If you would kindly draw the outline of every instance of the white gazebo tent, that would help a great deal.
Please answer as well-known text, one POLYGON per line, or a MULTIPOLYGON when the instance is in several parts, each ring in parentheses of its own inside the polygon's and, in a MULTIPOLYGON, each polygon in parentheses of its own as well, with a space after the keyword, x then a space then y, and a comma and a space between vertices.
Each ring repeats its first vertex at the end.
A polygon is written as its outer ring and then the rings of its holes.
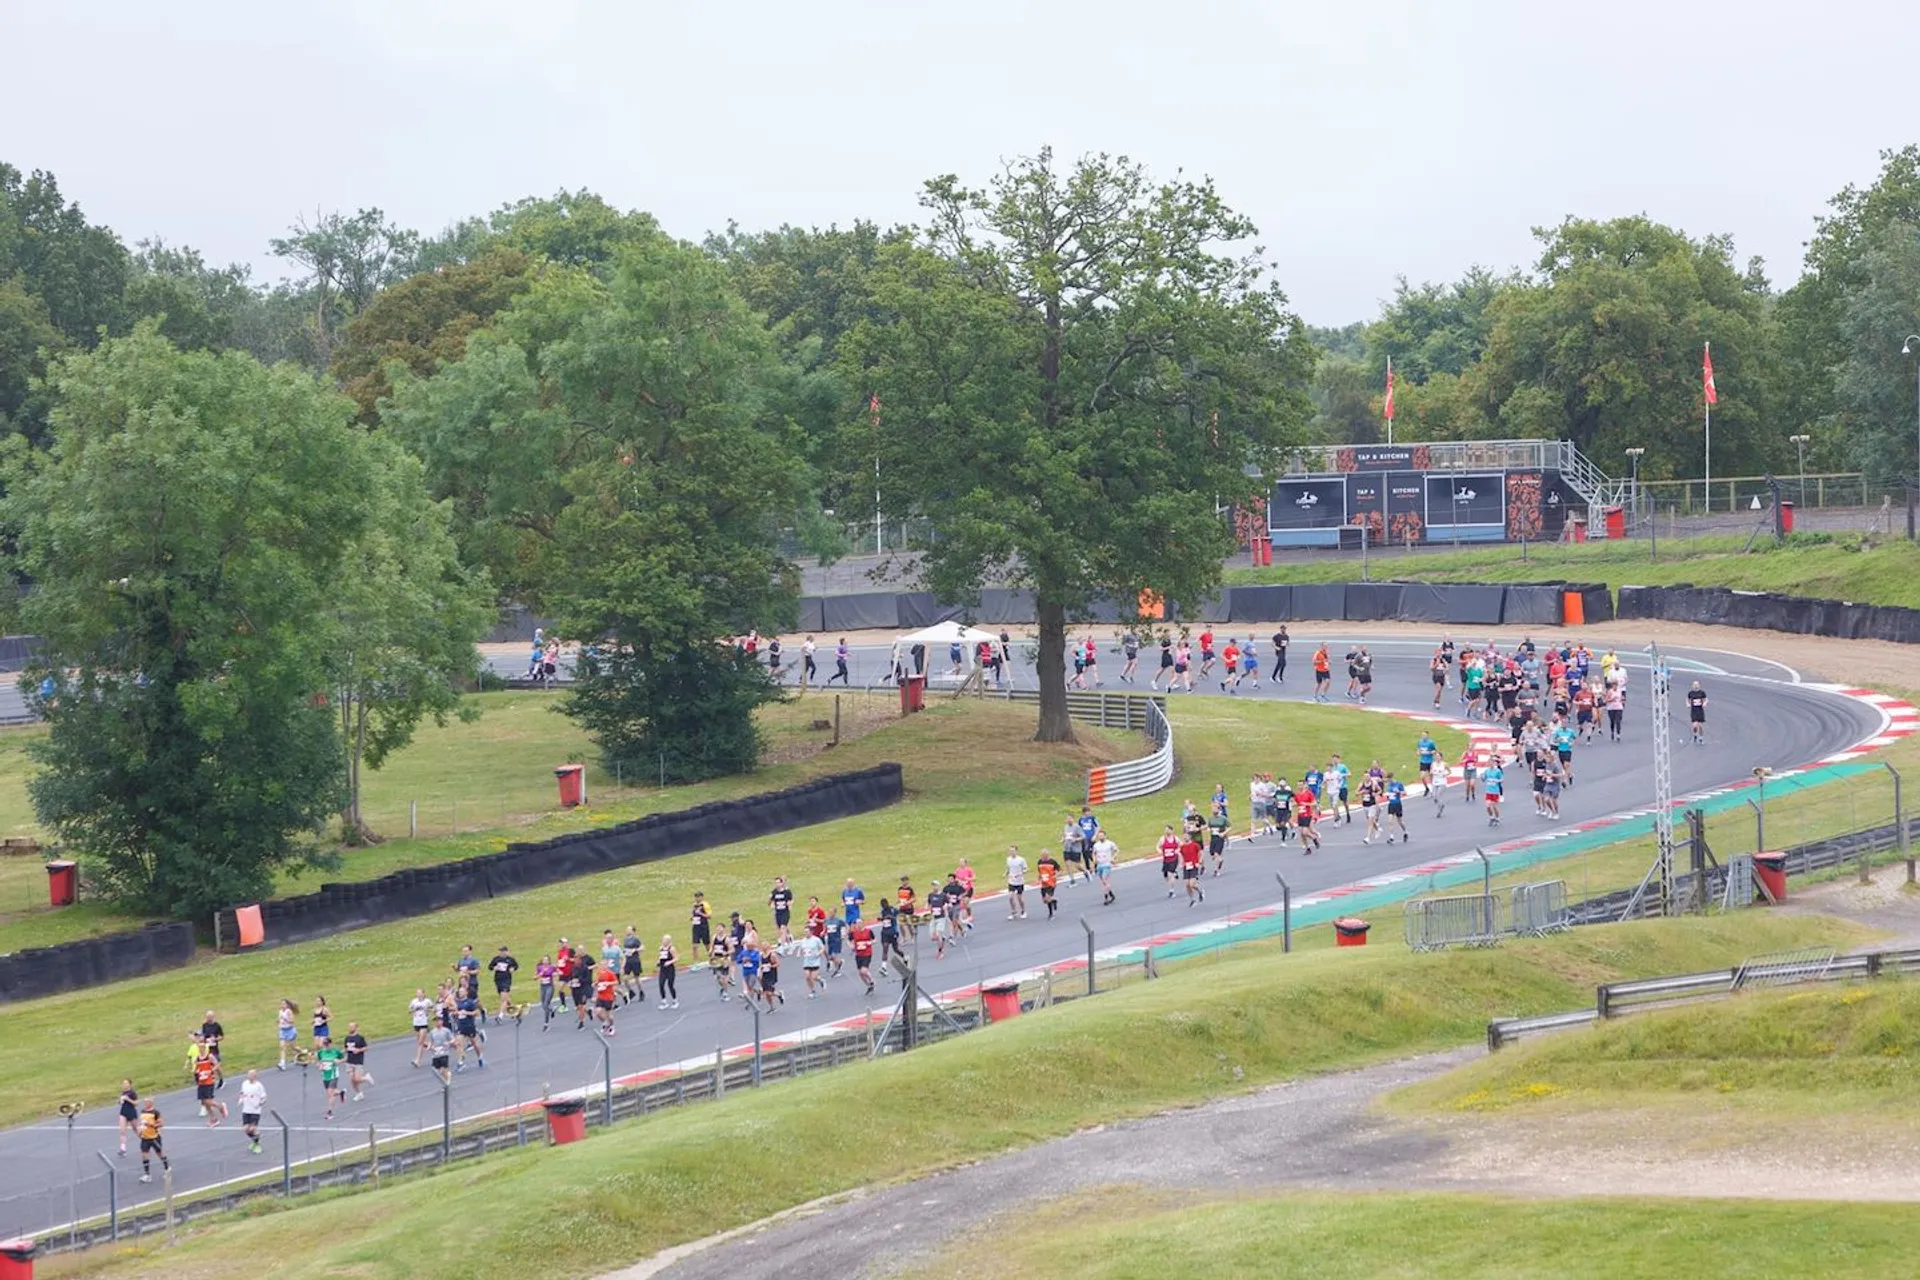
POLYGON ((944 680, 954 679, 948 655, 952 644, 959 642, 966 676, 972 676, 977 669, 977 650, 981 643, 998 645, 999 635, 952 621, 944 621, 900 637, 897 642, 904 661, 911 662, 905 657, 916 643, 925 645, 927 652, 926 670, 930 683, 937 675, 944 680))

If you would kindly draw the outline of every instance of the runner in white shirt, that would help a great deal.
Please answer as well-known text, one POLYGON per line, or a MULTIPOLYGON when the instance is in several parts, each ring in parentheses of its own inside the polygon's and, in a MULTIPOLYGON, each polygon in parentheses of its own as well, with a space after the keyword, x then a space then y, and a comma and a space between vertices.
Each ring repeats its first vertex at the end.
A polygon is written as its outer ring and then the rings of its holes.
POLYGON ((1015 846, 1010 846, 1006 861, 1009 902, 1009 919, 1025 918, 1027 913, 1024 898, 1025 881, 1028 863, 1015 846))
POLYGON ((822 982, 822 966, 825 954, 825 943, 822 937, 809 931, 804 933, 797 943, 802 962, 803 972, 809 1000, 817 998, 822 982))
POLYGON ((416 995, 409 1003, 410 1022, 416 1038, 416 1053, 412 1065, 417 1068, 421 1065, 421 1058, 428 1046, 429 1032, 436 1003, 426 996, 423 988, 416 988, 416 995))
POLYGON ((249 1150, 255 1154, 260 1153, 259 1132, 259 1122, 264 1111, 267 1093, 255 1070, 249 1070, 245 1079, 238 1092, 238 1098, 242 1119, 242 1129, 249 1142, 249 1150))
POLYGON ((1118 851, 1117 844, 1101 829, 1093 845, 1093 869, 1103 888, 1103 905, 1110 905, 1116 900, 1111 885, 1111 877, 1118 851))

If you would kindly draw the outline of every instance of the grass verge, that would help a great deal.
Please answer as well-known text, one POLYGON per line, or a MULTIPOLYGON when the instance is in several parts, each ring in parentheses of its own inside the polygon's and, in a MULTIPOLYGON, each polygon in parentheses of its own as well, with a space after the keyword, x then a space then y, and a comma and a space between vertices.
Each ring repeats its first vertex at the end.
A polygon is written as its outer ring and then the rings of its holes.
MULTIPOLYGON (((1477 1195, 1305 1194, 1195 1200, 1148 1193, 1117 1198, 1109 1191, 1043 1207, 994 1233, 994 1274, 1001 1280, 1036 1280, 1070 1274, 1083 1280, 1148 1280, 1175 1275, 1195 1280, 1281 1274, 1313 1280, 1369 1280, 1437 1276, 1473 1280, 1559 1274, 1595 1280, 1639 1280, 1652 1276, 1707 1275, 1737 1280, 1816 1275, 1838 1280, 1908 1275, 1919 1234, 1910 1205, 1577 1198, 1561 1200, 1508 1199, 1477 1195)), ((972 1275, 978 1265, 954 1263, 930 1270, 935 1277, 972 1275)))
MULTIPOLYGON (((0 1125, 38 1116, 78 1090, 104 1106, 122 1075, 160 1083, 179 1079, 181 1043, 207 1007, 216 1008, 227 1031, 230 1063, 258 1063, 271 1058, 274 1008, 284 995, 304 1007, 325 992, 338 1022, 355 1018, 373 1039, 405 1031, 407 999, 419 984, 432 988, 468 941, 483 955, 506 941, 528 968, 557 937, 592 938, 634 922, 644 937, 685 936, 685 903, 700 888, 719 914, 763 908, 774 873, 787 875, 802 905, 810 893, 832 902, 844 877, 857 877, 875 902, 907 873, 921 888, 964 856, 988 873, 1007 844, 1056 847, 1062 820, 1077 809, 1087 764, 1139 753, 1139 737, 1084 729, 1079 746, 1041 749, 1030 742, 1032 709, 1002 703, 941 701, 925 713, 835 752, 843 768, 891 757, 907 761, 908 800, 884 811, 622 870, 277 950, 218 958, 111 987, 115 1017, 91 1016, 103 992, 86 991, 0 1008, 0 1125)), ((1290 767, 1340 749, 1352 759, 1410 757, 1416 730, 1402 719, 1341 708, 1195 699, 1175 704, 1175 734, 1186 785, 1202 803, 1215 780, 1226 781, 1237 815, 1245 815, 1244 778, 1251 767, 1290 767)), ((1101 815, 1125 853, 1146 854, 1185 791, 1107 806, 1101 815)), ((1458 750, 1453 735, 1441 735, 1444 748, 1458 750)))
MULTIPOLYGON (((1513 582, 1555 579, 1620 584, 1717 586, 1920 608, 1920 546, 1897 539, 1869 545, 1858 538, 1813 533, 1793 535, 1782 545, 1762 537, 1748 553, 1744 537, 1709 537, 1660 542, 1657 559, 1645 540, 1528 546, 1524 551, 1505 544, 1460 551, 1375 551, 1370 558, 1371 575, 1378 580, 1401 579, 1443 582, 1513 582)), ((1359 569, 1350 556, 1330 555, 1324 559, 1226 571, 1227 583, 1309 583, 1355 581, 1359 569)))
POLYGON ((1749 916, 1734 920, 1645 922, 1515 943, 1497 950, 1418 956, 1388 949, 1313 952, 1281 962, 1273 947, 1244 953, 1251 962, 1183 970, 1158 981, 1007 1023, 923 1050, 628 1123, 565 1149, 518 1151, 390 1186, 296 1207, 264 1206, 247 1221, 227 1220, 188 1230, 177 1248, 132 1245, 48 1260, 43 1276, 251 1276, 272 1256, 277 1276, 411 1276, 431 1257, 478 1259, 485 1273, 532 1278, 590 1274, 818 1197, 992 1155, 1094 1124, 1185 1105, 1300 1075, 1459 1044, 1479 1038, 1490 1015, 1557 1009, 1586 1000, 1596 981, 1721 965, 1755 951, 1858 938, 1859 932, 1829 920, 1749 916))

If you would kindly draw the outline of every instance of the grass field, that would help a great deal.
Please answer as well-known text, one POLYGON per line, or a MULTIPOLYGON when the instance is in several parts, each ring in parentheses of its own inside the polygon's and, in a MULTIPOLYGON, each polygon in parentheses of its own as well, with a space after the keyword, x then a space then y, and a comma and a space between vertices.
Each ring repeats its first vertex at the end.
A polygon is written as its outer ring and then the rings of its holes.
MULTIPOLYGON (((1762 537, 1745 553, 1745 537, 1710 537, 1660 542, 1656 559, 1645 540, 1528 546, 1524 552, 1506 543, 1456 551, 1375 551, 1369 558, 1369 575, 1379 581, 1398 579, 1489 583, 1561 579, 1610 584, 1718 586, 1920 608, 1920 545, 1894 539, 1867 547, 1858 539, 1804 533, 1779 544, 1762 537)), ((1329 554, 1320 559, 1226 572, 1228 583, 1345 582, 1359 580, 1360 566, 1357 556, 1329 554)))
POLYGON ((1920 1056, 1920 987, 1890 979, 1865 984, 1752 992, 1724 1001, 1633 1016, 1572 1034, 1541 1039, 1400 1092, 1392 1101, 1396 1110, 1408 1112, 1494 1112, 1515 1109, 1551 1114, 1661 1106, 1682 1101, 1694 1112, 1769 1118, 1819 1118, 1842 1112, 1870 1110, 1880 1122, 1909 1124, 1920 1115, 1920 1097, 1913 1092, 1915 1062, 1920 1056))
MULTIPOLYGON (((304 1004, 324 990, 339 1019, 357 1019, 370 1037, 403 1032, 406 1000, 416 986, 435 982, 467 941, 484 953, 503 940, 530 960, 559 936, 581 937, 636 922, 643 936, 683 932, 690 890, 700 887, 719 912, 764 904, 772 875, 787 874, 797 894, 831 896, 847 875, 857 876, 875 897, 908 873, 921 885, 965 857, 987 867, 1011 844, 1056 846, 1061 822, 1078 808, 1087 764, 1138 753, 1139 737, 1084 729, 1079 747, 1041 749, 1031 742, 1031 708, 972 701, 934 703, 928 712, 837 750, 837 767, 852 768, 891 758, 907 763, 908 800, 885 811, 614 872, 273 951, 216 958, 112 987, 119 1015, 109 1020, 76 1015, 100 1000, 99 992, 81 992, 0 1008, 0 1124, 40 1114, 78 1089, 103 1103, 122 1074, 163 1081, 177 1072, 180 1036, 209 1006, 220 1010, 230 1047, 244 1061, 263 1059, 272 1040, 272 1012, 282 995, 304 1004)), ((1354 760, 1407 757, 1416 735, 1407 721, 1343 708, 1194 698, 1174 705, 1175 736, 1184 775, 1174 792, 1104 807, 1102 818, 1126 854, 1143 855, 1186 793, 1203 800, 1215 780, 1225 781, 1242 813, 1246 771, 1319 759, 1338 749, 1354 760)), ((1441 745, 1457 751, 1456 735, 1447 733, 1441 745)))
POLYGON ((588 1275, 828 1194, 988 1156, 1099 1123, 1194 1103, 1281 1079, 1473 1041, 1491 1015, 1559 1009, 1589 999, 1595 981, 1721 965, 1752 952, 1861 936, 1831 921, 1752 915, 1735 920, 1649 922, 1516 943, 1497 950, 1416 956, 1387 948, 1314 952, 1281 960, 1274 948, 1241 953, 1246 962, 1177 969, 1161 980, 1003 1024, 926 1049, 634 1121, 564 1149, 516 1151, 386 1187, 192 1229, 178 1248, 137 1245, 44 1262, 41 1275, 254 1277, 269 1256, 277 1276, 407 1276, 454 1256, 480 1274, 534 1278, 588 1275))
MULTIPOLYGON (((1472 1195, 1302 1194, 1220 1199, 1203 1192, 1177 1199, 1161 1194, 1083 1197, 1053 1204, 994 1231, 993 1271, 1000 1280, 1045 1280, 1069 1274, 1084 1280, 1154 1280, 1167 1276, 1206 1280, 1275 1274, 1317 1280, 1396 1280, 1440 1276, 1463 1280, 1503 1280, 1551 1274, 1610 1280, 1693 1275, 1728 1280, 1759 1280, 1818 1275, 1830 1280, 1874 1280, 1911 1274, 1920 1233, 1910 1205, 1647 1199, 1513 1199, 1472 1195)), ((956 1279, 978 1273, 977 1261, 956 1259, 925 1274, 956 1279)))

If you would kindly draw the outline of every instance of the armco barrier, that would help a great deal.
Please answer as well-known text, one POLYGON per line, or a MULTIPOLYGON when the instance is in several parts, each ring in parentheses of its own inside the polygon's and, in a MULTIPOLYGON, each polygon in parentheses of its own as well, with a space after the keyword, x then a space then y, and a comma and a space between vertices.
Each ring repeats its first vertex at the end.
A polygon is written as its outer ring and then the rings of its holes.
POLYGON ((30 949, 0 956, 0 1003, 18 1002, 96 986, 184 965, 192 959, 196 947, 192 926, 184 921, 150 924, 139 929, 43 948, 30 949))
POLYGON ((1741 592, 1719 587, 1703 588, 1684 584, 1672 586, 1623 585, 1618 592, 1618 616, 1623 619, 1647 619, 1770 630, 1845 639, 1877 639, 1895 643, 1920 644, 1920 610, 1766 593, 1741 592))
MULTIPOLYGON (((286 944, 422 915, 448 907, 726 844, 760 837, 875 810, 898 801, 903 792, 900 765, 884 764, 857 772, 831 776, 780 791, 652 815, 607 828, 510 846, 505 851, 454 862, 405 870, 366 882, 326 884, 316 893, 261 904, 267 946, 286 944)), ((219 933, 224 940, 238 937, 233 911, 222 912, 219 933)))

